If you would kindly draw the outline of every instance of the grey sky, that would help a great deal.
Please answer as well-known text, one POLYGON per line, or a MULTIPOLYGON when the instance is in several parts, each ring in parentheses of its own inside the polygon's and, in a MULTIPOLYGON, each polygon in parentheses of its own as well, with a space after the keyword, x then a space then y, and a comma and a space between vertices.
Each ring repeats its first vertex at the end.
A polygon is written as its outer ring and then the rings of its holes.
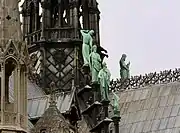
POLYGON ((180 4, 180 0, 110 0, 99 0, 99 5, 101 12, 101 45, 105 47, 108 51, 110 57, 106 60, 107 62, 113 78, 119 77, 119 65, 118 63, 122 53, 126 53, 128 56, 128 61, 131 60, 131 71, 132 75, 137 75, 157 71, 174 68, 180 67, 180 60, 179 62, 180 52, 180 15, 179 16, 180 10, 179 6, 180 4))
POLYGON ((107 49, 109 53, 109 58, 106 60, 109 68, 112 74, 112 78, 119 77, 119 63, 118 63, 122 53, 126 53, 128 56, 128 61, 131 61, 131 75, 137 75, 156 71, 158 72, 162 70, 180 67, 180 63, 179 59, 180 55, 180 17, 179 12, 180 14, 180 0, 98 0, 101 13, 101 19, 100 23, 101 31, 101 45, 107 49))

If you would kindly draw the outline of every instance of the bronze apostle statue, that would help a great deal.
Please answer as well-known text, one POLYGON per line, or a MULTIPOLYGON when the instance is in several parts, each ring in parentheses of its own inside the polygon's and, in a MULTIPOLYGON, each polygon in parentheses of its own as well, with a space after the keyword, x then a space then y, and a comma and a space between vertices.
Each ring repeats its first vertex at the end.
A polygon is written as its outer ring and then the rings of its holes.
POLYGON ((83 37, 82 51, 83 59, 84 63, 83 66, 89 66, 90 53, 92 52, 93 39, 94 31, 92 30, 82 30, 80 31, 83 37))
POLYGON ((119 97, 114 91, 113 93, 113 107, 114 117, 119 117, 120 115, 119 101, 119 97))
POLYGON ((100 83, 101 97, 102 97, 101 100, 104 101, 109 101, 109 92, 110 78, 111 74, 107 67, 107 66, 105 62, 102 64, 103 67, 100 71, 98 75, 99 83, 100 83))
POLYGON ((90 55, 90 67, 92 78, 92 83, 97 83, 98 81, 98 74, 102 67, 101 62, 102 64, 101 59, 100 55, 97 53, 97 46, 95 45, 93 45, 92 51, 90 55))
POLYGON ((119 62, 120 66, 120 76, 122 81, 126 80, 126 79, 130 78, 130 74, 129 69, 130 61, 127 65, 125 62, 127 56, 125 55, 127 54, 123 54, 119 62))

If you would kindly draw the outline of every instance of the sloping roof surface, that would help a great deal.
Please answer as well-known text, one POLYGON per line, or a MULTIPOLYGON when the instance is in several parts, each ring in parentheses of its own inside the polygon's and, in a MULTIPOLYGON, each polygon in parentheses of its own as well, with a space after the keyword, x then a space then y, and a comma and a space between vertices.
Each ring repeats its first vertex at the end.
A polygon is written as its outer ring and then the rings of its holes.
MULTIPOLYGON (((49 106, 50 95, 45 95, 45 94, 41 88, 39 87, 34 83, 32 83, 29 79, 27 84, 28 94, 28 106, 27 104, 28 110, 29 120, 32 119, 35 119, 41 117, 44 113, 45 111, 49 106)), ((73 91, 59 93, 55 96, 57 96, 56 103, 57 101, 57 107, 61 113, 65 113, 70 110, 71 104, 74 96, 75 90, 75 88, 71 90, 73 91)), ((13 102, 14 100, 14 90, 13 88, 14 82, 12 78, 10 78, 9 87, 9 94, 10 102, 13 102)), ((28 128, 29 130, 34 127, 32 123, 29 121, 28 120, 28 128)))
MULTIPOLYGON (((45 95, 45 94, 42 89, 35 84, 28 80, 27 87, 28 94, 28 98, 30 98, 41 97, 45 95)), ((13 78, 13 74, 10 78, 9 85, 9 98, 10 102, 13 102, 14 100, 14 91, 13 87, 14 83, 12 76, 13 78)), ((31 128, 32 129, 34 126, 30 121, 29 119, 28 121, 28 129, 29 133, 31 128)))
POLYGON ((32 82, 28 80, 27 87, 28 85, 28 99, 37 97, 41 97, 45 95, 44 91, 38 86, 34 83, 32 83, 32 82))
MULTIPOLYGON (((30 119, 35 119, 41 117, 44 113, 45 111, 49 106, 50 95, 44 95, 46 96, 39 97, 28 99, 28 112, 30 119)), ((70 110, 71 105, 74 95, 75 89, 73 89, 73 90, 69 92, 65 92, 65 93, 63 92, 56 95, 57 99, 56 97, 57 107, 61 113, 65 113, 70 110)))
MULTIPOLYGON (((41 88, 39 87, 34 83, 33 83, 29 80, 28 79, 27 85, 28 99, 30 98, 41 97, 45 95, 45 94, 41 88)), ((9 85, 9 96, 10 102, 14 101, 14 89, 13 88, 14 82, 12 76, 13 78, 13 74, 10 78, 9 85)))

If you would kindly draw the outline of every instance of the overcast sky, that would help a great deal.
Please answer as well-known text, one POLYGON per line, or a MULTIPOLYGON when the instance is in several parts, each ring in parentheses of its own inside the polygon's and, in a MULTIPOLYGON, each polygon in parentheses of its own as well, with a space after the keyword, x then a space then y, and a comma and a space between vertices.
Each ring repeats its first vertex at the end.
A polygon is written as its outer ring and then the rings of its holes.
POLYGON ((100 24, 101 28, 101 45, 107 49, 109 53, 109 57, 107 60, 108 66, 112 74, 112 78, 119 77, 119 63, 118 63, 122 53, 126 53, 128 57, 127 60, 131 62, 131 75, 137 75, 156 71, 158 72, 162 70, 169 69, 174 69, 180 67, 180 4, 180 0, 98 0, 101 13, 101 20, 100 24))
POLYGON ((101 13, 101 19, 100 23, 101 31, 101 45, 107 49, 109 53, 109 58, 106 60, 109 68, 112 74, 112 78, 119 77, 119 60, 122 54, 125 53, 127 54, 128 58, 127 60, 131 62, 131 75, 137 75, 156 71, 158 72, 162 70, 169 69, 174 69, 180 66, 180 16, 180 0, 98 0, 101 13))

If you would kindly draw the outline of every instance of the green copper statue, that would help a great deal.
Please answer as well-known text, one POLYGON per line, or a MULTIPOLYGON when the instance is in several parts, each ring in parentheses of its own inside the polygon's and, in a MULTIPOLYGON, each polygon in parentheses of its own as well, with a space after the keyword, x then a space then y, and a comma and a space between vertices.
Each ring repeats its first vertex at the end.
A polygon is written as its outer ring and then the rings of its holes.
POLYGON ((95 45, 93 45, 92 51, 90 55, 90 67, 92 75, 92 83, 97 82, 98 82, 98 74, 101 69, 101 60, 100 56, 97 52, 97 46, 95 45))
POLYGON ((113 106, 114 116, 119 117, 120 116, 119 105, 119 97, 114 91, 113 93, 113 106))
POLYGON ((92 30, 82 30, 80 31, 83 37, 82 53, 83 57, 84 65, 82 66, 89 66, 89 56, 92 50, 93 40, 92 35, 93 37, 94 31, 92 30))
POLYGON ((130 78, 129 68, 130 62, 127 64, 125 64, 125 61, 127 56, 124 54, 123 54, 121 58, 119 63, 120 65, 120 75, 122 80, 124 80, 130 78))
POLYGON ((109 94, 108 90, 109 92, 110 78, 111 74, 107 67, 106 63, 105 62, 101 65, 103 65, 103 67, 100 71, 98 75, 98 78, 100 83, 100 87, 102 99, 102 102, 104 100, 105 101, 109 101, 109 94))

